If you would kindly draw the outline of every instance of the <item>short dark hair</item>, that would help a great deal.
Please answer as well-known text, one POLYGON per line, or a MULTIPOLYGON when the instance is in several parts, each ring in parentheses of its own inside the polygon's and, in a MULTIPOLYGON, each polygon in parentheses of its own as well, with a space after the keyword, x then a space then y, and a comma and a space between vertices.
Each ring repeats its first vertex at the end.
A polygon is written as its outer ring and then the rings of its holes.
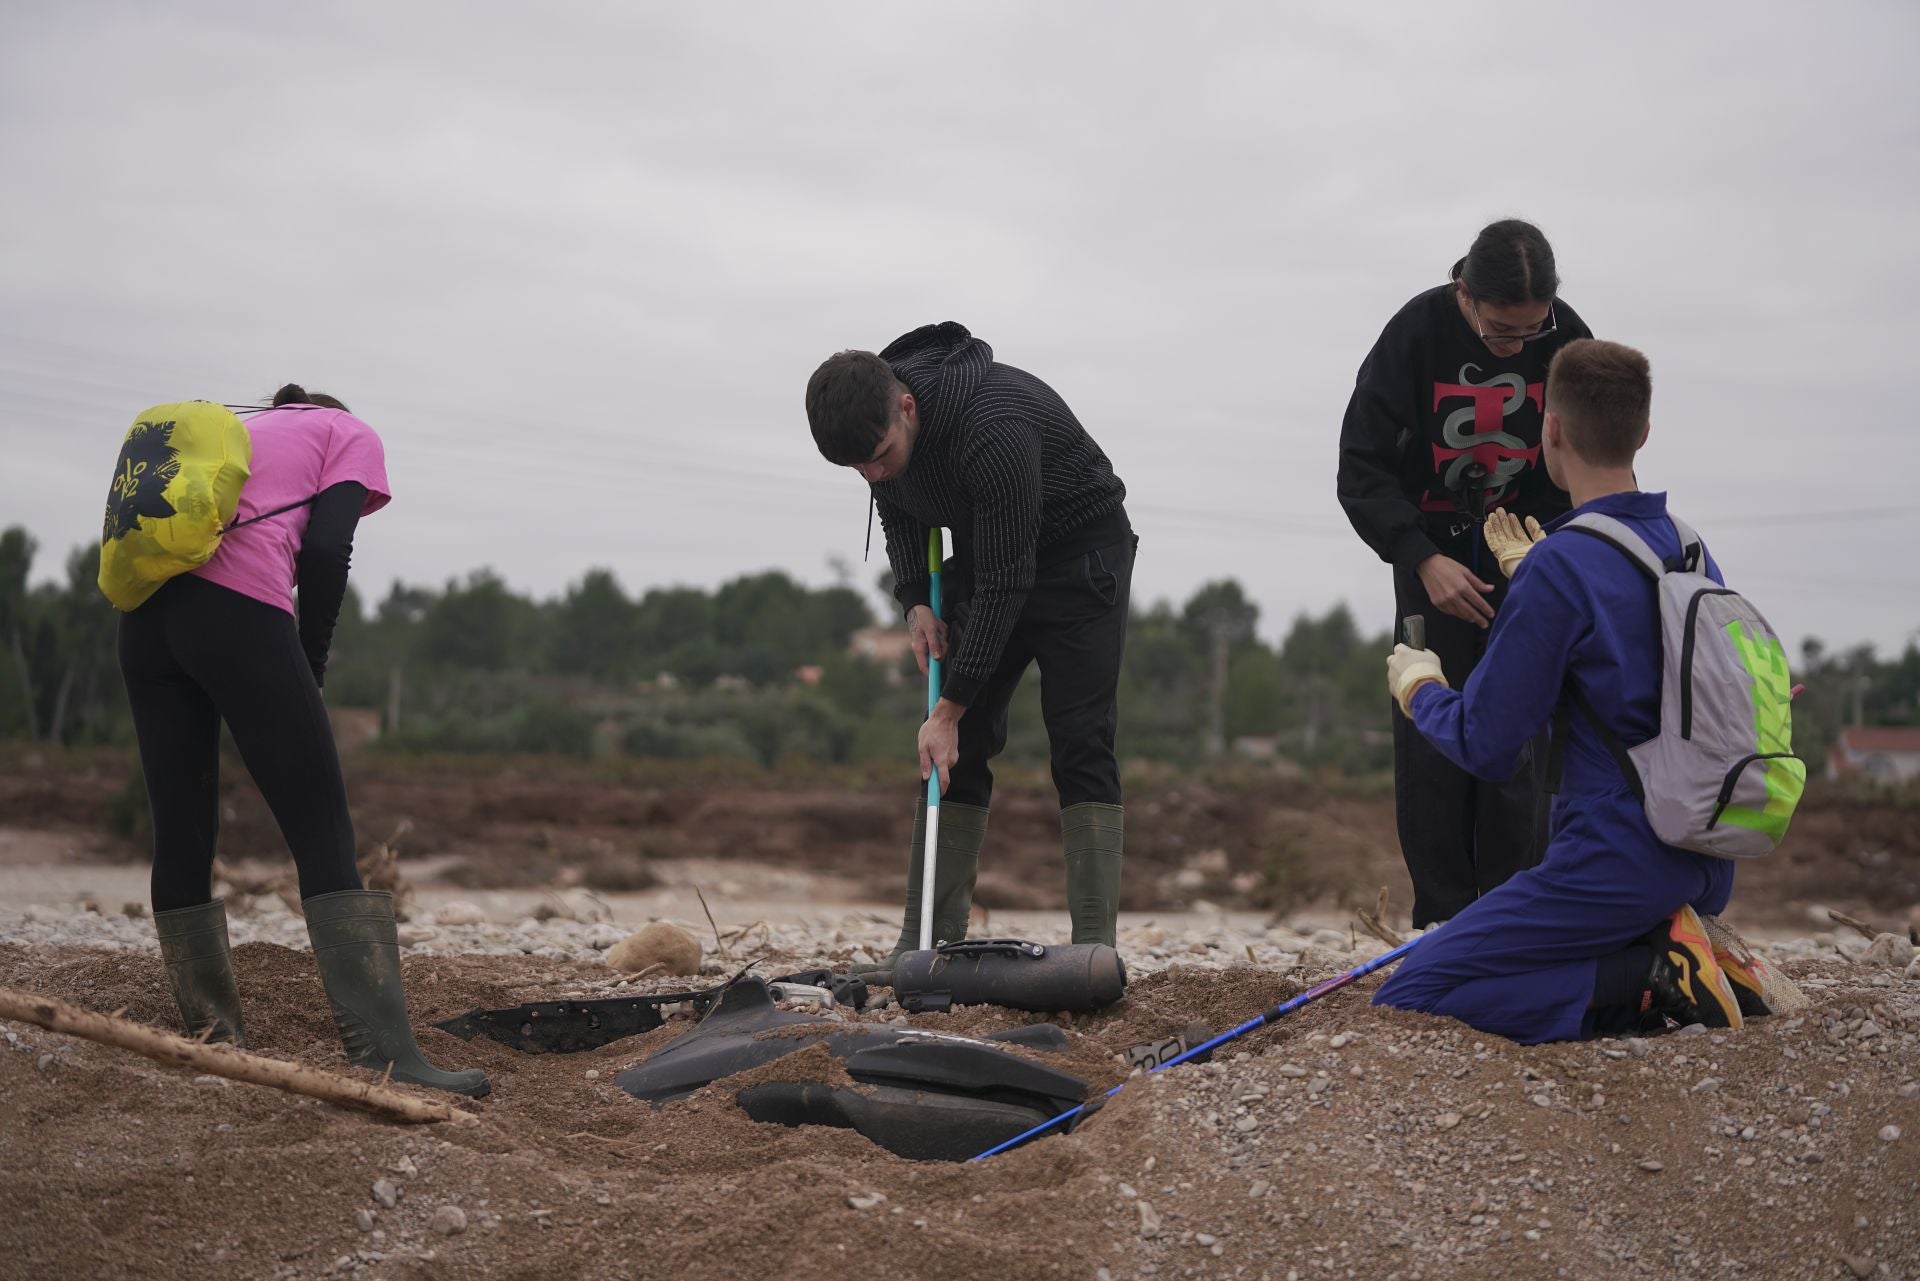
POLYGON ((1544 234, 1535 226, 1522 220, 1510 219, 1493 222, 1479 232, 1467 255, 1454 265, 1451 278, 1463 282, 1472 298, 1497 305, 1511 306, 1552 301, 1558 293, 1559 281, 1553 251, 1544 234))
POLYGON ((298 384, 289 383, 282 386, 272 397, 272 407, 279 407, 295 404, 307 404, 349 412, 346 405, 333 396, 321 392, 309 393, 298 384))
POLYGON ((889 364, 874 353, 847 349, 828 358, 814 371, 807 385, 805 407, 813 437, 823 457, 836 465, 851 466, 871 460, 890 424, 895 394, 903 387, 889 364))
POLYGON ((1593 466, 1617 467, 1631 465, 1649 421, 1651 396, 1650 365, 1642 352, 1622 344, 1584 338, 1566 344, 1550 363, 1546 392, 1547 408, 1561 417, 1574 453, 1593 466))

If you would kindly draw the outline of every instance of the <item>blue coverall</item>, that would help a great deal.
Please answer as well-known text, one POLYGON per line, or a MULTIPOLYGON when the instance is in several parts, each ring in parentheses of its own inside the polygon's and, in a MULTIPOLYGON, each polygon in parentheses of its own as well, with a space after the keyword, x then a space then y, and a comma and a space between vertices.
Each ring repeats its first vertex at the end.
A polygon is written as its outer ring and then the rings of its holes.
MULTIPOLYGON (((1525 1044, 1592 1036, 1590 1010, 1598 959, 1631 945, 1683 905, 1718 914, 1731 898, 1733 863, 1672 847, 1657 838, 1614 757, 1578 710, 1570 721, 1563 781, 1552 807, 1549 841, 1542 861, 1479 898, 1416 947, 1374 997, 1375 1003, 1447 1016, 1525 1044)), ((1643 570, 1615 547, 1574 531, 1537 542, 1517 568, 1482 660, 1460 692, 1431 683, 1414 691, 1413 724, 1446 756, 1477 777, 1509 777, 1522 745, 1550 720, 1567 684, 1578 690, 1618 738, 1629 745, 1649 740, 1658 731, 1662 650, 1657 594, 1643 570)), ((1681 552, 1663 494, 1631 492, 1599 498, 1548 524, 1549 534, 1577 514, 1596 511, 1626 522, 1672 565, 1681 552)), ((1721 573, 1708 556, 1705 571, 1718 583, 1721 573)))

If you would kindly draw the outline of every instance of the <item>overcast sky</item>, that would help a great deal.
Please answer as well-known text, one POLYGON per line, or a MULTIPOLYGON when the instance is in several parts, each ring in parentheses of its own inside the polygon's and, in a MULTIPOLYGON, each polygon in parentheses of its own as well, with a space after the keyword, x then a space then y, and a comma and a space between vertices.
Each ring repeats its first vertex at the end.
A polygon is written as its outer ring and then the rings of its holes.
POLYGON ((288 379, 338 394, 384 435, 395 502, 361 528, 353 573, 364 597, 493 565, 519 590, 553 596, 592 565, 609 565, 631 592, 776 566, 821 585, 841 558, 867 587, 885 559, 861 566, 866 487, 815 454, 801 408, 806 376, 836 348, 877 348, 918 323, 955 318, 1060 391, 1116 464, 1142 541, 1135 597, 1183 597, 1207 578, 1237 576, 1263 607, 1262 633, 1344 598, 1370 630, 1391 623, 1390 574, 1353 535, 1334 497, 1337 431, 1358 363, 1395 309, 1443 276, 1485 221, 1514 214, 1541 224, 1557 250, 1565 294, 1599 334, 1642 346, 1655 369, 1654 433, 1639 474, 1704 533, 1726 572, 1787 635, 1900 648, 1920 625, 1920 445, 1913 393, 1920 320, 1920 4, 1614 4, 677 4, 215 4, 9 4, 0 11, 0 525, 24 523, 42 543, 41 578, 96 531, 117 441, 140 408, 170 399, 257 399, 288 379))

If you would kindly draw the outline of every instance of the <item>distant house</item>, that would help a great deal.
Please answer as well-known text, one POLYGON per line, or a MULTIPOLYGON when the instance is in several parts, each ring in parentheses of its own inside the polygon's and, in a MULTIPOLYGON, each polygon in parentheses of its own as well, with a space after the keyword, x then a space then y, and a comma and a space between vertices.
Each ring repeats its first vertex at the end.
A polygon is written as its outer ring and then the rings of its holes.
POLYGON ((848 653, 889 666, 897 666, 913 653, 911 635, 904 628, 869 626, 853 633, 849 640, 848 653))
POLYGON ((1920 727, 1852 726, 1843 728, 1829 755, 1827 776, 1832 779, 1854 776, 1863 776, 1883 783, 1894 784, 1920 779, 1920 727))
POLYGON ((900 680, 900 669, 913 652, 911 634, 903 628, 872 626, 855 631, 849 639, 848 653, 885 667, 890 683, 900 680))

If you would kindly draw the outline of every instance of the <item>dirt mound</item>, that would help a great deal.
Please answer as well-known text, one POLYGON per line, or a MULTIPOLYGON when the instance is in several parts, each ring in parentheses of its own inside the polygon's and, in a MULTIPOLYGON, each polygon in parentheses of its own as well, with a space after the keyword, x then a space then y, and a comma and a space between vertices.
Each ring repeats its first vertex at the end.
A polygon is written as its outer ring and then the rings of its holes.
MULTIPOLYGON (((1797 963, 1818 1004, 1803 1020, 1763 1020, 1740 1034, 1671 1035, 1646 1041, 1520 1048, 1445 1021, 1367 1006, 1369 984, 1356 985, 1221 1051, 1214 1062, 1139 1079, 1076 1130, 978 1165, 920 1164, 894 1157, 848 1131, 755 1125, 731 1101, 732 1081, 655 1111, 618 1092, 613 1076, 687 1028, 685 1021, 586 1054, 528 1055, 427 1030, 421 1040, 441 1063, 484 1066, 496 1084, 475 1128, 406 1128, 252 1086, 205 1084, 123 1053, 19 1027, 0 1048, 0 1253, 8 1275, 443 1278, 830 1278, 877 1270, 896 1277, 1373 1276, 1841 1276, 1852 1265, 1909 1277, 1920 1268, 1920 986, 1875 987, 1865 968, 1797 963), (443 1205, 463 1210, 466 1229, 446 1235, 429 1226, 443 1205)), ((1070 1053, 1053 1061, 1104 1088, 1122 1077, 1114 1055, 1198 1020, 1229 1027, 1299 990, 1302 975, 1178 968, 1140 979, 1118 1007, 1069 1022, 1070 1053)), ((338 1069, 342 1058, 309 956, 260 943, 235 954, 250 1037, 259 1051, 338 1069)), ((155 958, 0 945, 0 980, 170 1026, 174 1017, 155 958)), ((568 991, 587 971, 526 957, 440 957, 405 962, 416 1021, 568 991)), ((1038 1019, 978 1006, 912 1024, 978 1034, 1038 1019)), ((779 1072, 829 1072, 797 1056, 779 1072)))

